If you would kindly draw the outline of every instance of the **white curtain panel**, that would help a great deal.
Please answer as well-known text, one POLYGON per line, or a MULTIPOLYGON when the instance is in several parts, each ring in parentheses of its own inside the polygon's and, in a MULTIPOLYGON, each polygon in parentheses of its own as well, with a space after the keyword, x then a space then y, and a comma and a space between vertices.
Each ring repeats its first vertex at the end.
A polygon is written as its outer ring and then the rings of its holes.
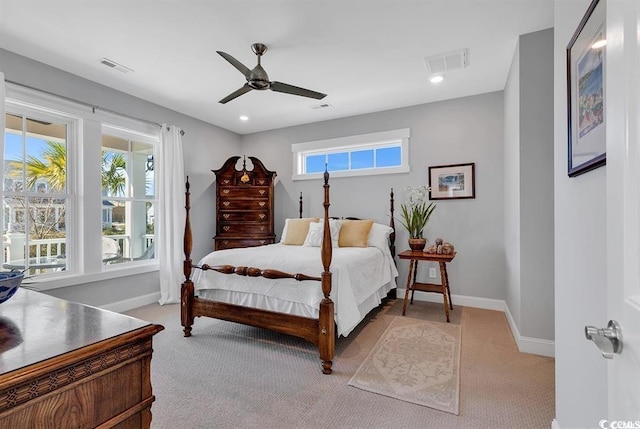
MULTIPOLYGON (((2 143, 0 146, 0 162, 4 164, 4 148, 5 122, 5 100, 6 94, 4 76, 3 72, 0 71, 0 130, 2 130, 2 143)), ((0 225, 4 225, 4 221, 3 216, 4 214, 2 210, 0 213, 0 225)))
POLYGON ((185 181, 181 130, 177 127, 163 124, 161 129, 160 148, 160 164, 156 175, 159 197, 159 223, 157 227, 156 238, 158 242, 155 248, 158 253, 160 266, 160 287, 161 291, 160 304, 180 303, 180 285, 184 279, 182 270, 184 257, 183 250, 183 235, 185 220, 185 181))
MULTIPOLYGON (((4 144, 5 122, 5 100, 6 94, 4 76, 3 72, 0 71, 0 128, 3 133, 2 141, 3 143, 0 147, 1 148, 4 153, 4 144)), ((0 158, 1 156, 3 154, 0 154, 0 158)))

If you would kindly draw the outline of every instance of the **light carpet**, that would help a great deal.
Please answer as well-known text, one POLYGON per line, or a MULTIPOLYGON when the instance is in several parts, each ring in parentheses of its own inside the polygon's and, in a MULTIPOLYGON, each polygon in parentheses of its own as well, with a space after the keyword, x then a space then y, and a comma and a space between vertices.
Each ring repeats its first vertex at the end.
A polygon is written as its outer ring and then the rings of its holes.
MULTIPOLYGON (((289 429, 385 429, 389 428, 418 429, 484 429, 493 428, 548 429, 555 415, 554 359, 519 352, 503 312, 456 306, 451 313, 451 324, 462 326, 463 332, 460 359, 460 414, 456 415, 352 387, 347 384, 392 321, 402 313, 402 300, 394 300, 376 309, 347 338, 337 338, 332 375, 322 375, 317 348, 304 340, 259 329, 204 317, 196 319, 192 338, 183 338, 180 323, 180 304, 151 305, 127 312, 132 316, 165 326, 165 330, 154 336, 151 375, 154 396, 152 429, 289 429)), ((444 323, 442 303, 416 301, 407 310, 407 318, 444 323)))
POLYGON ((459 411, 459 388, 461 329, 460 325, 428 321, 396 316, 350 381, 349 385, 371 392, 458 415, 459 411))

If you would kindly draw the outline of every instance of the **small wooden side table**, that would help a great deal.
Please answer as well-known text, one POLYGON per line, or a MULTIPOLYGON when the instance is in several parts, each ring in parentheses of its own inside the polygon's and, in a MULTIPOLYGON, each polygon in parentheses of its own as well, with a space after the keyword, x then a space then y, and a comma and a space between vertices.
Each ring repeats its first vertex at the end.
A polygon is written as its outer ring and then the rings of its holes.
POLYGON ((413 302, 413 296, 415 291, 432 292, 442 294, 446 317, 446 321, 450 323, 449 309, 453 310, 447 271, 446 267, 446 263, 451 262, 457 254, 455 252, 447 255, 426 253, 422 251, 414 251, 408 250, 402 252, 398 255, 400 259, 409 260, 409 269, 405 291, 402 315, 405 315, 409 293, 411 291, 411 305, 413 302), (441 284, 426 283, 416 282, 418 266, 418 261, 430 261, 439 263, 441 280, 441 284))

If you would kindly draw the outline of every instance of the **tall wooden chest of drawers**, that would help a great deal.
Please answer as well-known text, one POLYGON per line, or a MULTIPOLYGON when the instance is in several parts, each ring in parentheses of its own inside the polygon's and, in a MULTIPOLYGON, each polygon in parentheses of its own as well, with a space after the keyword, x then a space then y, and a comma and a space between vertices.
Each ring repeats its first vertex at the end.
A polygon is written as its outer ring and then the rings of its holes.
POLYGON ((233 156, 227 160, 219 170, 212 170, 216 176, 216 235, 214 239, 214 249, 218 250, 232 248, 257 246, 275 243, 274 222, 274 180, 277 172, 267 170, 259 159, 252 157, 247 157, 253 166, 249 171, 246 162, 244 158, 241 169, 236 168, 241 156, 233 156))

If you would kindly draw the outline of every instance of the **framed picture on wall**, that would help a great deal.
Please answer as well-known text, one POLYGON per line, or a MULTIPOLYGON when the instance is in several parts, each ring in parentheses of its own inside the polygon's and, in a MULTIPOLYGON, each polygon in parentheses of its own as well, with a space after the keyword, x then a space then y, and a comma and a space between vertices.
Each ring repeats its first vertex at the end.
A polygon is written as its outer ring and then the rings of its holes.
POLYGON ((568 176, 573 177, 606 164, 606 127, 604 111, 605 107, 605 49, 606 45, 605 12, 606 0, 593 0, 569 43, 566 53, 567 62, 568 146, 568 176))
POLYGON ((434 166, 429 166, 429 198, 432 200, 455 199, 475 198, 475 163, 468 163, 466 164, 461 164, 434 166))

